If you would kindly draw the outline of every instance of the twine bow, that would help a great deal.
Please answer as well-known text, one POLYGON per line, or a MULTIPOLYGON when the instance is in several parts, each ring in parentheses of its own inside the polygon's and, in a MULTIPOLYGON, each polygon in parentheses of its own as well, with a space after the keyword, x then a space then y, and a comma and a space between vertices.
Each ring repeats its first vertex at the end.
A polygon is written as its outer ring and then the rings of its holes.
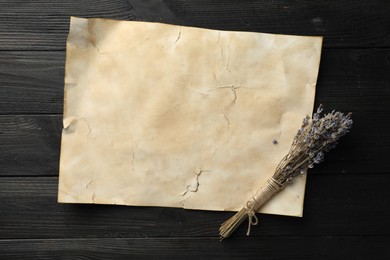
POLYGON ((250 234, 251 226, 253 225, 257 225, 259 221, 256 215, 256 213, 260 207, 264 205, 269 199, 281 189, 283 188, 283 185, 278 182, 273 178, 270 178, 267 182, 267 184, 257 191, 254 195, 246 204, 246 213, 248 217, 248 229, 246 235, 249 236, 250 234))
POLYGON ((247 207, 248 223, 248 227, 246 235, 249 236, 250 234, 251 226, 253 225, 257 225, 258 223, 258 219, 256 215, 256 213, 250 205, 250 201, 247 202, 247 207))

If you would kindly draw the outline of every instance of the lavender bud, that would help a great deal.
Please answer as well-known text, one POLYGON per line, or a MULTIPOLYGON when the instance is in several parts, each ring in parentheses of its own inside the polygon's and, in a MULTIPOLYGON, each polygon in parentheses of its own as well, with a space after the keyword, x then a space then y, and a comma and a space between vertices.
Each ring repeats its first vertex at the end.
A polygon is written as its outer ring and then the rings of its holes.
POLYGON ((320 153, 319 151, 314 159, 314 163, 318 164, 319 163, 323 161, 324 159, 324 153, 320 151, 320 153))
POLYGON ((303 121, 302 125, 304 126, 308 125, 308 123, 310 118, 311 117, 307 116, 303 119, 303 121))
POLYGON ((315 122, 319 120, 320 116, 320 114, 316 113, 314 113, 313 116, 313 122, 315 122))
POLYGON ((331 136, 330 132, 324 131, 326 132, 322 133, 322 137, 325 139, 329 139, 331 136))
POLYGON ((322 104, 320 104, 317 109, 317 113, 319 114, 322 113, 323 109, 323 108, 322 104))

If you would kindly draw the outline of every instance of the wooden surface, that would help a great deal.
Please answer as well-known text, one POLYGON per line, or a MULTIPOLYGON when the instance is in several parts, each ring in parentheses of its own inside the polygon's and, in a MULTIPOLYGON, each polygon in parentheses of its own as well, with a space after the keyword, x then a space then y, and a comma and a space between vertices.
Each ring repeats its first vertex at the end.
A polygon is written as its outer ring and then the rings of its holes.
POLYGON ((200 1, 170 0, 127 1, 123 0, 73 0, 69 1, 49 0, 0 0, 0 259, 244 259, 390 259, 390 133, 389 128, 390 108, 390 3, 386 0, 356 1, 345 0, 331 1, 248 1, 204 0, 200 1), (218 237, 218 226, 233 213, 223 212, 195 211, 171 208, 60 204, 56 203, 63 96, 63 84, 66 40, 70 15, 85 17, 103 17, 127 20, 155 21, 217 29, 325 36, 316 99, 316 105, 321 103, 327 108, 353 112, 354 126, 351 134, 344 138, 337 149, 328 155, 324 164, 312 170, 308 179, 303 218, 260 215, 260 225, 253 229, 252 237, 245 237, 245 227, 241 227, 232 238, 220 243, 218 237))

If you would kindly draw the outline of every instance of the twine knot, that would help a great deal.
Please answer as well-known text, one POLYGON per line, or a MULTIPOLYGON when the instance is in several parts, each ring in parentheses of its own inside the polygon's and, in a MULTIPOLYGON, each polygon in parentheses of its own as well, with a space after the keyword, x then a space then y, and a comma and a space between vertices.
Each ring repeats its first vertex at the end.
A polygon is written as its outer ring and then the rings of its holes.
MULTIPOLYGON (((249 209, 247 209, 248 221, 248 227, 246 235, 249 236, 250 234, 251 226, 253 225, 257 225, 258 223, 258 219, 256 215, 256 212, 251 208, 249 209)), ((249 204, 248 202, 247 205, 249 204)))
POLYGON ((270 178, 267 182, 267 184, 257 191, 253 197, 248 201, 247 200, 246 209, 246 213, 248 217, 248 227, 247 234, 245 235, 249 236, 250 234, 251 226, 253 225, 257 225, 258 223, 258 219, 256 215, 257 210, 262 206, 275 194, 281 189, 282 189, 283 185, 278 182, 273 178, 270 178))

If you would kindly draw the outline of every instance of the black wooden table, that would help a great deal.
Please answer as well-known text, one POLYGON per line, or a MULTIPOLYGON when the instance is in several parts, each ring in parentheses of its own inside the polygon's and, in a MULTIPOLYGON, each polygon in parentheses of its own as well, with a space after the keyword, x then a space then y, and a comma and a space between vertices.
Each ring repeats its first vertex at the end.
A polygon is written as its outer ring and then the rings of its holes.
POLYGON ((390 259, 390 134, 389 130, 390 108, 390 2, 386 0, 354 1, 349 0, 257 1, 204 0, 200 1, 168 0, 129 1, 123 0, 0 0, 0 259, 108 259, 115 258, 138 259, 189 258, 250 259, 390 259), (127 20, 143 20, 218 29, 306 35, 325 35, 316 99, 316 105, 323 103, 325 108, 353 112, 354 129, 327 158, 324 164, 309 173, 303 218, 260 215, 260 225, 253 230, 252 236, 245 237, 245 227, 241 227, 232 238, 220 243, 218 237, 218 226, 234 213, 183 210, 168 208, 57 204, 59 152, 62 123, 65 44, 71 15, 83 17, 102 17, 127 20))

